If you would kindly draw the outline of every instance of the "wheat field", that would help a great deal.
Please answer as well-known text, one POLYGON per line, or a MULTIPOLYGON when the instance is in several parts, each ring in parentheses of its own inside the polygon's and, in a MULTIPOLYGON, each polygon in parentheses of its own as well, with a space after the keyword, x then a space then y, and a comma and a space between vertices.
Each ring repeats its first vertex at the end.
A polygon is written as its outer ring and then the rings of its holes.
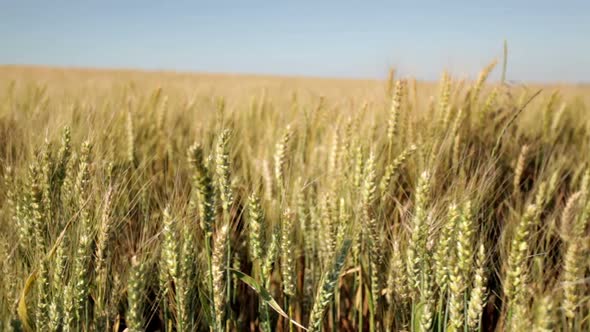
POLYGON ((590 85, 528 85, 486 80, 492 71, 502 71, 492 63, 469 80, 444 72, 439 82, 423 82, 391 73, 386 81, 26 67, 0 67, 0 110, 0 331, 578 331, 590 331, 590 158, 590 85))

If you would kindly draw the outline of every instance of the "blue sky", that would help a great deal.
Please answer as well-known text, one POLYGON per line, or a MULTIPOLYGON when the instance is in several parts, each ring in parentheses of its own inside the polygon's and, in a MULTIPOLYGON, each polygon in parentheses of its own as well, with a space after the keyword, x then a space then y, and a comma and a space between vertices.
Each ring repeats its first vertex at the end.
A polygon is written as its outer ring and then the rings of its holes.
POLYGON ((299 1, 289 4, 276 1, 169 1, 0 1, 0 64, 30 64, 85 67, 135 68, 139 69, 324 76, 337 77, 379 78, 386 76, 389 67, 394 66, 404 75, 410 75, 423 79, 438 79, 442 70, 447 69, 458 76, 474 75, 493 58, 501 59, 503 39, 507 39, 509 47, 508 78, 517 81, 590 81, 590 1, 584 1, 436 1, 299 1))

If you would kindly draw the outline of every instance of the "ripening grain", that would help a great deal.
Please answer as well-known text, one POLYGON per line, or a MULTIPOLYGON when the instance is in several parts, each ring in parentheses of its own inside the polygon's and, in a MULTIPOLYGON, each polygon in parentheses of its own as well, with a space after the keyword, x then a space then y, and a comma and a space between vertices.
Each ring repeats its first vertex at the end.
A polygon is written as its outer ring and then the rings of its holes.
POLYGON ((523 87, 502 85, 486 80, 495 66, 493 62, 472 79, 456 80, 451 73, 444 73, 439 84, 423 83, 409 77, 396 77, 392 69, 388 81, 363 81, 17 68, 1 68, 0 92, 0 331, 304 331, 585 331, 590 329, 589 219, 590 215, 590 122, 588 107, 590 88, 582 86, 523 87))

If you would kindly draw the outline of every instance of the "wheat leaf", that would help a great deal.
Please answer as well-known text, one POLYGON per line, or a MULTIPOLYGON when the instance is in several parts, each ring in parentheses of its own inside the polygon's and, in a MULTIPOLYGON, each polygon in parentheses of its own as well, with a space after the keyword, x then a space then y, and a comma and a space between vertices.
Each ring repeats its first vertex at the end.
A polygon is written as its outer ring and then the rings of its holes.
POLYGON ((253 289, 259 295, 262 300, 272 308, 279 314, 301 329, 306 331, 309 330, 288 316, 275 300, 274 300, 269 292, 263 287, 253 278, 239 271, 234 269, 230 269, 231 272, 236 275, 238 279, 245 283, 253 289))

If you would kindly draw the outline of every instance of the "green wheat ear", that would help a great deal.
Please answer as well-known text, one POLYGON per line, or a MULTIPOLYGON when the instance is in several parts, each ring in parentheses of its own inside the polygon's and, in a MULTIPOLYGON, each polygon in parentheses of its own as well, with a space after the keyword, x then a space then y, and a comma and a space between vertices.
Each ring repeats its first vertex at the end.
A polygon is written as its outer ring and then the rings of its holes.
POLYGON ((581 305, 581 298, 580 294, 583 294, 582 287, 579 280, 583 280, 586 267, 584 263, 585 258, 588 254, 587 235, 586 235, 590 217, 590 202, 588 202, 578 217, 573 219, 569 228, 567 228, 566 243, 565 253, 563 259, 562 283, 563 285, 563 310, 566 317, 570 320, 575 319, 581 305))
POLYGON ((444 71, 441 78, 440 87, 440 92, 438 102, 438 111, 440 115, 440 125, 443 130, 447 128, 449 124, 451 117, 451 113, 450 100, 452 80, 448 72, 444 71))
POLYGON ((163 212, 163 221, 162 219, 163 226, 162 233, 163 237, 162 250, 162 255, 163 261, 161 262, 170 279, 177 285, 179 280, 179 260, 178 255, 179 251, 178 244, 179 239, 177 233, 177 226, 176 219, 171 216, 170 210, 170 206, 167 206, 163 212))
POLYGON ((293 241, 294 229, 293 214, 288 207, 283 214, 281 230, 281 251, 282 255, 281 260, 282 265, 281 269, 283 280, 283 288, 286 295, 291 297, 295 296, 296 287, 295 274, 294 245, 293 241))
POLYGON ((199 144, 195 143, 189 149, 187 153, 189 163, 192 167, 194 171, 193 180, 193 185, 196 191, 192 205, 198 208, 199 219, 202 230, 206 233, 207 239, 211 237, 215 220, 215 198, 214 187, 211 172, 205 163, 203 149, 199 144))
POLYGON ((527 261, 529 249, 528 237, 531 231, 531 227, 538 213, 538 208, 534 205, 530 203, 527 207, 517 226, 511 243, 504 286, 504 294, 508 307, 514 314, 513 321, 520 319, 525 319, 522 315, 526 309, 526 298, 525 287, 528 280, 528 274, 529 274, 527 261))
POLYGON ((285 128, 285 132, 282 137, 280 141, 276 145, 276 149, 274 157, 275 167, 275 177, 276 183, 280 190, 284 190, 283 187, 285 179, 285 165, 287 161, 287 153, 289 148, 289 144, 291 140, 292 132, 291 126, 289 125, 285 128))
POLYGON ((408 245, 406 257, 407 259, 407 270, 409 287, 414 299, 419 291, 421 282, 420 277, 422 268, 426 255, 426 249, 429 225, 428 222, 428 206, 430 199, 430 172, 423 172, 420 177, 416 188, 414 214, 412 220, 412 225, 411 238, 408 245))
POLYGON ((380 192, 383 199, 385 199, 386 193, 390 185, 391 181, 399 170, 400 168, 405 162, 417 149, 417 145, 412 145, 406 149, 390 164, 386 167, 383 175, 380 182, 379 187, 380 192))
POLYGON ((250 250, 253 260, 261 261, 263 257, 263 242, 265 231, 264 226, 264 216, 260 201, 260 200, 256 194, 252 194, 248 200, 248 230, 250 250))
POLYGON ((127 324, 130 332, 139 332, 144 330, 143 308, 144 304, 145 270, 145 266, 140 257, 134 256, 132 258, 132 265, 128 282, 127 290, 128 294, 128 303, 127 324))
POLYGON ((230 131, 227 129, 222 131, 222 132, 218 138, 216 149, 215 159, 217 180, 217 189, 221 202, 222 209, 226 217, 229 217, 230 209, 233 203, 233 193, 231 188, 230 159, 228 147, 230 136, 230 131))
POLYGON ((402 98, 404 91, 406 87, 406 80, 400 80, 395 83, 395 86, 392 98, 390 112, 387 129, 387 138, 389 146, 392 146, 395 138, 398 132, 399 120, 402 98))
POLYGON ((70 284, 66 287, 64 308, 65 306, 64 324, 69 327, 75 326, 86 319, 83 315, 87 304, 87 300, 89 292, 89 280, 88 271, 92 256, 91 250, 93 239, 93 229, 89 206, 90 197, 90 183, 91 179, 90 168, 92 145, 86 140, 82 145, 80 156, 80 163, 74 189, 78 199, 78 209, 80 210, 78 218, 79 226, 79 236, 70 284))
POLYGON ((334 291, 342 269, 346 260, 348 252, 352 244, 351 240, 345 240, 339 249, 330 268, 323 275, 320 284, 319 282, 320 288, 316 295, 314 304, 310 316, 309 331, 320 331, 324 314, 334 295, 334 291))
POLYGON ((106 263, 107 249, 112 230, 113 222, 111 214, 113 206, 113 187, 109 187, 104 196, 102 213, 96 243, 96 262, 95 271, 97 276, 101 275, 104 271, 106 263))
POLYGON ((213 254, 212 259, 213 289, 213 299, 216 317, 216 329, 222 331, 224 324, 226 300, 225 295, 226 280, 225 279, 227 266, 225 262, 229 229, 228 225, 223 225, 218 231, 215 237, 213 254))
POLYGON ((487 281, 486 270, 486 253, 484 245, 480 244, 475 263, 475 269, 472 288, 470 298, 468 305, 467 318, 469 328, 474 331, 479 329, 484 306, 486 299, 486 285, 487 281))
POLYGON ((495 60, 492 62, 481 71, 475 84, 471 92, 471 105, 475 105, 478 100, 481 90, 489 75, 493 70, 495 67, 497 63, 495 60))
POLYGON ((521 149, 520 153, 516 162, 514 173, 513 187, 516 194, 520 193, 520 187, 525 164, 528 154, 529 148, 527 145, 523 145, 521 149))
POLYGON ((540 332, 547 332, 554 331, 556 326, 555 317, 555 308, 553 295, 549 294, 542 297, 538 300, 536 304, 535 309, 533 320, 533 330, 540 332))

